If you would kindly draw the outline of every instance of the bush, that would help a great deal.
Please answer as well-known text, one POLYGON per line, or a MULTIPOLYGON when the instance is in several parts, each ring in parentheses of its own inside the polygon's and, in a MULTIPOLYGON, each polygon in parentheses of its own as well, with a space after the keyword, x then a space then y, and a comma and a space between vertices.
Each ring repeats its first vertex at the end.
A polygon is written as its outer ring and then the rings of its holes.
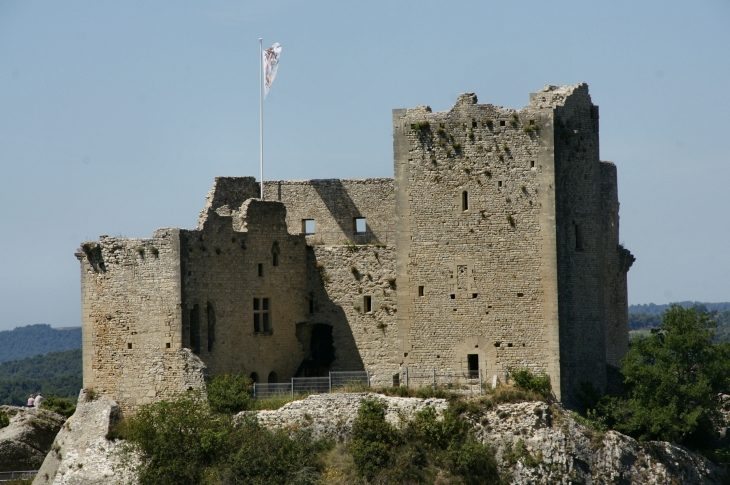
POLYGON ((460 414, 472 409, 459 400, 453 400, 448 410, 444 412, 443 418, 439 420, 433 408, 428 407, 417 413, 413 420, 399 430, 385 420, 385 404, 376 400, 363 400, 353 430, 353 439, 348 447, 359 475, 372 483, 434 483, 433 478, 440 476, 447 480, 442 483, 488 484, 501 482, 493 449, 476 441, 470 431, 470 427, 460 414), (448 480, 450 474, 461 479, 448 480))
POLYGON ((8 426, 10 422, 10 420, 8 414, 4 412, 0 412, 0 429, 8 426))
POLYGON ((75 403, 71 399, 59 397, 52 395, 50 395, 42 400, 40 407, 46 409, 53 411, 66 417, 67 418, 74 414, 76 407, 75 403))
POLYGON ((299 432, 290 436, 284 431, 269 431, 259 426, 254 418, 245 418, 236 425, 228 414, 217 414, 193 395, 173 402, 161 402, 143 407, 133 417, 113 428, 113 437, 127 438, 126 452, 136 454, 142 460, 138 472, 140 485, 287 484, 317 484, 323 467, 320 457, 332 445, 326 440, 312 441, 310 434, 299 432))
POLYGON ((524 368, 520 369, 509 369, 509 377, 512 381, 515 387, 522 390, 532 392, 542 397, 543 400, 548 401, 552 400, 552 390, 549 375, 541 372, 540 374, 533 374, 528 368, 524 368))
POLYGON ((252 388, 253 390, 253 381, 248 377, 242 374, 231 373, 213 376, 207 384, 208 401, 212 411, 216 413, 222 413, 231 414, 246 410, 252 409, 253 405, 252 388))

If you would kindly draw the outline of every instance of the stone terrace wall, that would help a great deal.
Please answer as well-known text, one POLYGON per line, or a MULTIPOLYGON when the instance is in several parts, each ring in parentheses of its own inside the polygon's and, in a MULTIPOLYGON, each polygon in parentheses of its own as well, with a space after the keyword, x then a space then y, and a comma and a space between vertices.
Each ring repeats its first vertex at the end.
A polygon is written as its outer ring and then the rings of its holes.
POLYGON ((282 201, 287 207, 287 224, 292 233, 304 232, 302 220, 312 218, 315 222, 316 234, 307 236, 308 243, 341 244, 345 241, 360 243, 380 242, 392 244, 393 240, 395 219, 393 202, 394 184, 393 179, 385 178, 371 179, 335 179, 292 181, 265 181, 265 199, 282 201), (367 233, 356 233, 354 218, 366 218, 367 233))
POLYGON ((545 315, 546 302, 555 294, 545 294, 541 240, 551 238, 550 227, 541 227, 542 210, 551 210, 541 199, 551 181, 549 167, 540 167, 541 131, 551 124, 551 115, 529 106, 520 111, 478 104, 474 94, 462 94, 450 111, 434 113, 427 107, 394 111, 394 135, 396 186, 396 209, 400 226, 397 238, 398 257, 397 261, 399 324, 406 363, 413 368, 468 371, 468 354, 478 354, 479 370, 501 375, 508 366, 525 366, 557 373, 556 343, 545 315), (463 201, 465 191, 468 197, 468 207, 463 201))
POLYGON ((304 356, 303 346, 297 337, 297 325, 307 320, 309 294, 306 275, 307 263, 306 245, 303 236, 288 234, 286 223, 286 208, 282 203, 249 199, 233 211, 226 206, 219 207, 217 212, 209 208, 202 229, 182 232, 182 259, 184 290, 184 344, 196 350, 212 374, 231 372, 256 373, 261 382, 267 382, 272 371, 278 380, 287 380, 293 376, 304 356), (254 298, 268 298, 270 302, 271 331, 254 331, 254 298))
POLYGON ((329 368, 334 371, 370 370, 372 385, 391 385, 393 377, 400 370, 399 345, 397 339, 396 312, 395 248, 363 245, 354 247, 338 246, 315 246, 309 249, 308 270, 309 283, 314 301, 314 313, 309 315, 308 324, 324 324, 332 326, 336 359, 329 368), (371 311, 365 311, 365 296, 371 297, 371 311))
POLYGON ((102 236, 97 243, 86 243, 77 255, 81 263, 84 386, 116 400, 126 410, 138 405, 153 402, 186 390, 203 388, 203 364, 182 346, 180 298, 180 254, 179 229, 160 229, 149 239, 127 239, 102 236))

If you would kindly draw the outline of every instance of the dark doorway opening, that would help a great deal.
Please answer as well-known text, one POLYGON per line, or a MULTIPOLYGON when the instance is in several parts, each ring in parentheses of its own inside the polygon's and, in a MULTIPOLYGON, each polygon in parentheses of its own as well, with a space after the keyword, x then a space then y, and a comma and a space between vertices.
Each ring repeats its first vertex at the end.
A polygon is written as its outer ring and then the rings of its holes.
POLYGON ((309 350, 309 355, 301 364, 297 372, 297 376, 310 377, 324 377, 329 375, 330 365, 335 359, 335 353, 334 340, 332 334, 332 326, 325 324, 314 324, 311 329, 311 334, 309 350))
POLYGON ((475 378, 479 377, 479 369, 478 354, 467 354, 468 368, 468 374, 470 378, 475 378))

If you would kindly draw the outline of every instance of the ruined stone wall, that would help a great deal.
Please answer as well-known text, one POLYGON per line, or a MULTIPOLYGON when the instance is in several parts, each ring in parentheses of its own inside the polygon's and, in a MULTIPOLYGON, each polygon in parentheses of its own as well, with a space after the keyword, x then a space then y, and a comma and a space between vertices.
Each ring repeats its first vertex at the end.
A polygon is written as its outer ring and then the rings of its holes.
POLYGON ((308 312, 307 263, 306 245, 303 236, 287 234, 286 209, 282 203, 249 199, 239 207, 230 210, 227 204, 216 211, 208 209, 202 229, 182 232, 183 306, 184 343, 197 353, 206 364, 211 374, 234 372, 255 373, 260 382, 287 380, 293 376, 304 356, 302 343, 297 338, 297 324, 306 321, 308 312), (254 328, 254 298, 269 299, 270 330, 254 328))
POLYGON ((315 234, 306 236, 309 244, 341 245, 346 241, 360 244, 369 243, 393 244, 395 220, 393 202, 394 184, 393 179, 383 178, 375 179, 335 179, 292 181, 265 181, 265 199, 283 202, 287 207, 287 224, 292 233, 304 232, 303 220, 310 219, 315 221, 315 234), (366 218, 366 231, 361 232, 356 231, 355 218, 366 218))
POLYGON ((375 385, 391 385, 393 376, 399 372, 401 359, 396 326, 397 305, 396 301, 395 248, 369 245, 357 246, 314 246, 309 249, 308 269, 309 283, 314 301, 314 312, 308 316, 309 325, 324 324, 331 326, 336 359, 331 363, 330 371, 342 371, 367 370, 371 373, 371 382, 375 385), (370 312, 366 307, 365 297, 370 297, 370 312))
POLYGON ((247 199, 260 197, 260 184, 256 181, 254 177, 215 177, 212 189, 207 193, 205 206, 199 215, 198 229, 202 229, 210 209, 215 211, 225 206, 230 210, 239 209, 243 203, 247 199))
POLYGON ((178 229, 160 229, 149 239, 127 239, 102 236, 98 242, 85 243, 77 256, 81 262, 84 386, 117 400, 125 411, 137 405, 153 402, 186 390, 203 388, 203 364, 182 346, 180 299, 180 254, 179 233, 178 229))
POLYGON ((606 364, 618 368, 621 360, 628 350, 628 305, 626 287, 626 272, 621 269, 619 253, 619 209, 616 166, 612 162, 601 161, 601 218, 604 246, 604 311, 606 331, 606 364))
POLYGON ((550 354, 552 336, 545 314, 546 297, 541 264, 541 239, 551 237, 540 226, 541 210, 540 191, 546 189, 542 169, 539 165, 541 127, 551 122, 550 116, 530 106, 520 111, 478 104, 474 94, 461 95, 452 110, 432 114, 429 107, 394 111, 394 132, 396 188, 396 210, 399 222, 397 267, 399 320, 406 363, 412 368, 466 371, 468 354, 478 354, 479 370, 502 376, 505 368, 526 366, 539 370, 553 370, 558 361, 550 354), (463 198, 466 191, 469 204, 465 206, 463 198))
POLYGON ((590 382, 599 389, 606 388, 606 343, 605 324, 604 237, 601 220, 601 171, 599 157, 598 107, 592 104, 586 84, 555 87, 541 93, 541 99, 532 101, 538 104, 555 106, 555 157, 556 207, 560 333, 561 385, 563 395, 576 396, 583 381, 590 382))

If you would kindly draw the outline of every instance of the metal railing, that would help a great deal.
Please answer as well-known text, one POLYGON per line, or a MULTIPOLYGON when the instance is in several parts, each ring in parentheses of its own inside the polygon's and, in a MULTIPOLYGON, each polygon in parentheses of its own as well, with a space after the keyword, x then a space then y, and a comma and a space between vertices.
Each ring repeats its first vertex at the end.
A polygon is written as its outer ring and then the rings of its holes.
POLYGON ((18 480, 27 480, 37 475, 38 470, 27 470, 23 471, 0 471, 0 482, 4 482, 18 480))
MULTIPOLYGON (((348 388, 354 389, 371 387, 371 379, 381 384, 392 377, 392 385, 396 387, 417 388, 430 387, 436 390, 483 394, 485 384, 494 385, 482 370, 466 371, 439 371, 435 369, 411 369, 407 367, 394 373, 382 372, 371 374, 367 371, 331 372, 325 377, 305 377, 291 378, 290 382, 284 383, 255 383, 253 387, 253 396, 258 399, 286 395, 293 397, 297 395, 327 393, 348 388)), ((499 380, 504 383, 506 375, 499 380)))
POLYGON ((291 378, 291 381, 287 383, 254 383, 253 390, 253 394, 254 398, 266 398, 275 396, 288 395, 293 396, 297 394, 314 394, 327 393, 347 387, 348 385, 369 387, 370 383, 370 377, 368 371, 343 371, 339 372, 330 372, 327 377, 307 377, 291 378))

